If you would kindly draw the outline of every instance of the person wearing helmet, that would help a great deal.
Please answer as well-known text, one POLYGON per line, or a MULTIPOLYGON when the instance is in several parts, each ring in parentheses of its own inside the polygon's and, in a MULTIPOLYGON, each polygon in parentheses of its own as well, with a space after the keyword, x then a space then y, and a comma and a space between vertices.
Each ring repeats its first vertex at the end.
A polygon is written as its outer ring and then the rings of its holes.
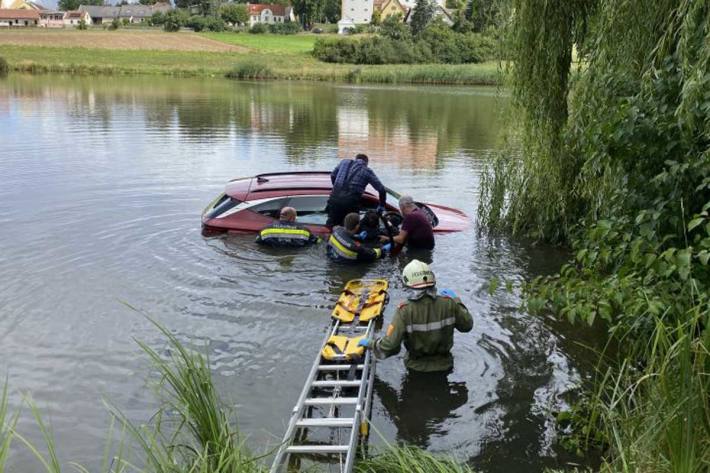
POLYGON ((376 340, 364 339, 360 341, 359 345, 372 349, 378 358, 385 358, 399 353, 402 342, 407 350, 405 364, 408 369, 420 372, 446 372, 453 368, 453 358, 450 352, 454 341, 454 329, 463 332, 470 332, 474 326, 471 314, 454 292, 445 288, 437 295, 435 276, 427 264, 415 259, 404 268, 402 275, 405 286, 413 290, 408 299, 400 304, 387 331, 385 336, 376 340))
POLYGON ((391 244, 384 245, 380 248, 373 248, 363 245, 355 239, 360 229, 360 219, 359 214, 353 212, 346 216, 344 222, 344 226, 336 226, 333 231, 328 241, 326 249, 327 255, 333 260, 337 262, 346 262, 373 261, 379 259, 391 249, 391 244))
POLYGON ((296 222, 297 216, 297 212, 295 208, 291 207, 285 207, 280 210, 279 220, 273 223, 260 231, 255 241, 260 244, 275 247, 303 247, 321 241, 318 237, 314 235, 306 228, 296 222))

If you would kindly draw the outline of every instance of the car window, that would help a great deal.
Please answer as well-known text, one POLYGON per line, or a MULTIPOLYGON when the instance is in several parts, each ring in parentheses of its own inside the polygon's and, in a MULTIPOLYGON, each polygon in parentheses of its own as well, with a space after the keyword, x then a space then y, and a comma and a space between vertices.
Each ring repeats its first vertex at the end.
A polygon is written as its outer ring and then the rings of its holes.
POLYGON ((262 203, 256 204, 248 209, 263 215, 273 218, 278 218, 280 213, 281 209, 286 206, 289 199, 287 198, 276 198, 262 203))
POLYGON ((290 199, 288 205, 295 208, 298 214, 297 221, 304 224, 325 225, 327 218, 326 207, 329 195, 320 195, 318 196, 295 196, 290 199))

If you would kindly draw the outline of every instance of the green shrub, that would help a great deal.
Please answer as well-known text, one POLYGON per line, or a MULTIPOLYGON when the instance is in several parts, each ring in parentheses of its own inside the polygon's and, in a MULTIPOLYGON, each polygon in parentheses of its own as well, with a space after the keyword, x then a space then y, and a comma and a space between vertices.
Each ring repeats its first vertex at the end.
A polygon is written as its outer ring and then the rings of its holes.
POLYGON ((226 77, 232 79, 268 79, 276 77, 271 69, 266 65, 256 62, 246 62, 237 65, 234 69, 226 74, 226 77))
POLYGON ((88 28, 88 26, 85 20, 82 17, 79 22, 77 26, 77 29, 80 30, 87 30, 88 28))
POLYGON ((118 18, 114 18, 107 28, 110 30, 116 30, 120 28, 121 24, 120 20, 118 18))
POLYGON ((2 77, 6 76, 9 72, 10 68, 8 63, 4 58, 0 57, 0 77, 2 77))
POLYGON ((148 20, 148 24, 151 26, 162 26, 165 22, 165 18, 166 20, 165 14, 162 12, 158 11, 153 14, 148 20))
POLYGON ((188 22, 190 17, 186 11, 178 9, 169 11, 164 17, 163 26, 164 30, 170 32, 174 32, 179 31, 181 27, 185 26, 188 22))
POLYGON ((216 17, 207 17, 204 24, 206 29, 213 32, 219 32, 224 31, 226 26, 225 22, 222 18, 216 17))
POLYGON ((207 18, 197 15, 193 15, 195 16, 191 16, 185 25, 186 26, 196 32, 201 32, 206 28, 207 18))
POLYGON ((296 34, 302 30, 299 24, 295 22, 285 22, 283 23, 276 23, 269 26, 269 32, 276 34, 296 34))
POLYGON ((494 57, 495 47, 494 41, 476 33, 458 33, 440 22, 435 22, 414 40, 407 26, 388 18, 383 23, 379 35, 363 38, 321 38, 316 40, 312 54, 318 59, 325 62, 359 64, 396 64, 441 63, 454 64, 477 63, 494 57))
POLYGON ((268 30, 268 26, 262 23, 256 23, 250 28, 249 32, 253 34, 261 34, 266 33, 268 30))

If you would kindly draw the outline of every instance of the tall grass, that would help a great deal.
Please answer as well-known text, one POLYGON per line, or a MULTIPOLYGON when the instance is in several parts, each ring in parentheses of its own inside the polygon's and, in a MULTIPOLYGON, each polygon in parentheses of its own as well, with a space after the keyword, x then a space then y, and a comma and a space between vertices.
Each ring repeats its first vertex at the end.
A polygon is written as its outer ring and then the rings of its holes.
POLYGON ((657 318, 654 332, 646 347, 647 351, 635 358, 649 360, 644 366, 635 365, 627 359, 617 368, 609 368, 599 383, 592 404, 592 422, 603 431, 603 437, 609 440, 614 453, 601 469, 611 472, 651 472, 702 473, 710 470, 710 374, 709 331, 705 330, 704 339, 697 337, 703 326, 702 315, 696 312, 689 322, 668 327, 662 318, 657 318))
POLYGON ((2 57, 0 57, 0 78, 6 76, 9 72, 10 68, 8 62, 2 57))
POLYGON ((355 466, 355 472, 360 473, 474 473, 471 468, 463 464, 459 463, 452 458, 434 455, 419 448, 408 446, 390 447, 385 453, 362 461, 355 466))

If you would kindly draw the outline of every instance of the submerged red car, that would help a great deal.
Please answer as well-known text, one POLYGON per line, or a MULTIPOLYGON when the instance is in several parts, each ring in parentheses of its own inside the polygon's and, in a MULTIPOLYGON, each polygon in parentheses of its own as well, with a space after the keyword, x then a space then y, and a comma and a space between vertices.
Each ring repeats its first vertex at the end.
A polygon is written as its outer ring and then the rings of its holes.
MULTIPOLYGON (((298 213, 298 222, 308 227, 312 232, 323 234, 330 231, 325 225, 327 219, 326 206, 332 187, 330 172, 316 172, 289 172, 262 174, 252 177, 234 179, 227 184, 225 191, 214 199, 204 210, 202 216, 203 231, 208 234, 222 231, 239 232, 258 232, 278 218, 280 209, 286 206, 294 207, 298 213)), ((467 228, 471 222, 468 216, 459 210, 435 204, 417 203, 422 210, 426 212, 436 232, 443 233, 461 231, 467 228)), ((387 212, 392 222, 401 221, 398 205, 399 194, 387 188, 387 212)), ((378 204, 378 193, 369 185, 363 194, 361 202, 361 211, 374 210, 378 204)))

